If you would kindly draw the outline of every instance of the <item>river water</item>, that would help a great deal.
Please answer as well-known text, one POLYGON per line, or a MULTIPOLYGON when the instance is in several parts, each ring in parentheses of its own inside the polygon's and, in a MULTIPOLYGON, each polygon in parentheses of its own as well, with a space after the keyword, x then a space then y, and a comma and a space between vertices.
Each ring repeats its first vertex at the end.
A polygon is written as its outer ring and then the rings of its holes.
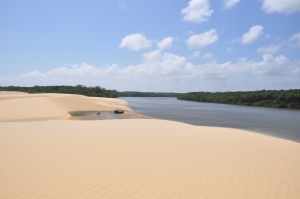
POLYGON ((288 110, 268 108, 254 107, 208 103, 202 103, 178 100, 175 98, 145 97, 147 98, 137 97, 123 97, 135 111, 142 113, 148 116, 163 119, 178 121, 196 125, 211 126, 236 128, 250 130, 270 135, 272 136, 284 138, 300 142, 300 111, 296 110, 288 110))

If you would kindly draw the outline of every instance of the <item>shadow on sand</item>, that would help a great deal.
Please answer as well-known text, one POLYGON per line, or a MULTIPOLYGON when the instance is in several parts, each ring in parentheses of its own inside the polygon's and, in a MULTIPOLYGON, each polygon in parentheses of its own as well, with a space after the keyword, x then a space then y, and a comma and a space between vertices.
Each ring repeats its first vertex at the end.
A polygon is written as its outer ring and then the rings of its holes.
POLYGON ((114 111, 74 111, 70 112, 71 118, 71 119, 78 120, 102 120, 121 119, 134 119, 147 118, 143 115, 132 111, 124 111, 116 110, 114 111))

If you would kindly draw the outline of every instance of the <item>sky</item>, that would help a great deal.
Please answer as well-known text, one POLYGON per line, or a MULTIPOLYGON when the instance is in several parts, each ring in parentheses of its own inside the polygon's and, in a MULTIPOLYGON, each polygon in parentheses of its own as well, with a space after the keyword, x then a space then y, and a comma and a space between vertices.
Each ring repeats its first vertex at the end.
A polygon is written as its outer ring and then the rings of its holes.
POLYGON ((73 85, 100 86, 108 89, 146 91, 220 91, 300 88, 300 0, 155 0, 88 0, 82 1, 72 0, 53 0, 49 1, 31 0, 0 0, 0 85, 73 85))

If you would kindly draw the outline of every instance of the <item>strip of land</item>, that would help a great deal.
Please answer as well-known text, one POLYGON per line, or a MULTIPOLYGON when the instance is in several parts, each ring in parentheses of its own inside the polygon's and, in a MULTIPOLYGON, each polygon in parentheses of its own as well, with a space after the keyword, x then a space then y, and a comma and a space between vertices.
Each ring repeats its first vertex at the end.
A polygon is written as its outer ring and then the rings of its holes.
POLYGON ((99 87, 88 87, 79 85, 77 86, 40 86, 28 87, 14 86, 0 87, 0 91, 19 91, 31 93, 52 93, 75 94, 83 95, 93 97, 106 97, 110 98, 123 97, 176 97, 181 100, 186 100, 200 102, 219 103, 226 104, 239 105, 254 106, 276 108, 300 109, 300 89, 280 90, 268 90, 246 91, 239 91, 217 92, 199 92, 183 93, 161 92, 144 92, 128 91, 122 92, 114 90, 109 90, 99 87))
POLYGON ((252 91, 220 92, 198 92, 186 93, 177 95, 178 99, 191 101, 202 102, 217 103, 237 105, 256 106, 262 107, 279 108, 296 109, 300 109, 300 89, 293 89, 289 90, 270 90, 252 91))
POLYGON ((76 95, 9 93, 3 91, 0 95, 0 198, 11 199, 47 198, 51 199, 70 198, 74 199, 91 198, 116 198, 130 199, 135 198, 180 199, 184 198, 195 199, 204 198, 217 199, 221 198, 242 199, 298 199, 300 195, 300 144, 294 142, 236 129, 196 126, 175 122, 153 119, 103 120, 74 120, 70 114, 71 111, 94 111, 105 112, 120 109, 127 111, 132 111, 124 100, 117 99, 93 98, 76 95))
POLYGON ((133 111, 129 108, 127 102, 119 99, 111 98, 87 97, 87 96, 68 94, 32 94, 13 92, 14 93, 6 92, 0 92, 0 122, 29 121, 51 120, 80 119, 76 117, 72 117, 72 112, 92 111, 99 112, 112 112, 115 110, 125 110, 125 115, 130 113, 132 116, 133 111))

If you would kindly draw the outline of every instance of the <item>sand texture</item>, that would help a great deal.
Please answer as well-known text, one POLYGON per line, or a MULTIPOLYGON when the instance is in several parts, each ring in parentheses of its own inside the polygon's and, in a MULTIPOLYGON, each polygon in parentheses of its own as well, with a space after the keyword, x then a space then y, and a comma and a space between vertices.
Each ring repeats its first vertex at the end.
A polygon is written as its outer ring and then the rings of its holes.
POLYGON ((73 110, 99 109, 111 110, 117 107, 128 108, 126 102, 116 99, 99 99, 73 95, 43 94, 35 95, 2 93, 0 97, 0 106, 1 110, 0 121, 0 199, 59 199, 63 198, 82 199, 98 198, 103 199, 236 199, 300 199, 300 144, 294 142, 236 129, 194 126, 182 123, 153 119, 103 120, 86 121, 69 120, 68 111, 73 110))
POLYGON ((14 93, 6 92, 0 92, 0 122, 9 121, 13 122, 16 121, 26 121, 47 120, 54 119, 59 120, 64 119, 68 119, 71 117, 69 113, 73 111, 112 111, 116 109, 129 110, 130 109, 125 101, 118 99, 112 99, 89 97, 79 95, 57 94, 28 94, 13 92, 14 93))

